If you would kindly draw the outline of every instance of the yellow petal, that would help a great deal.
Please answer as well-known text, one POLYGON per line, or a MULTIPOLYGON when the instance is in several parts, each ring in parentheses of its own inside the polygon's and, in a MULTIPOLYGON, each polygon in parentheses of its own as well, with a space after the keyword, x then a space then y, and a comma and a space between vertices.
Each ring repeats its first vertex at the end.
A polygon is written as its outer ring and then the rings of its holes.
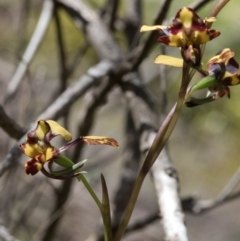
POLYGON ((224 63, 226 64, 235 54, 231 49, 227 48, 224 49, 219 53, 215 56, 210 59, 207 64, 207 68, 208 67, 213 64, 220 63, 224 63))
POLYGON ((192 20, 194 15, 193 11, 186 7, 184 7, 179 11, 178 15, 179 14, 178 18, 182 24, 183 24, 185 28, 190 28, 192 25, 192 20))
POLYGON ((72 139, 72 137, 70 133, 64 128, 55 121, 51 120, 47 120, 46 122, 48 123, 50 127, 53 134, 56 135, 60 135, 67 141, 71 141, 72 139))
MULTIPOLYGON (((167 45, 174 47, 184 47, 186 45, 186 41, 188 41, 188 45, 192 44, 193 43, 189 43, 189 39, 186 39, 185 34, 184 36, 183 32, 179 32, 178 34, 172 35, 174 34, 169 35, 169 43, 167 45)), ((164 37, 167 38, 167 36, 163 36, 164 39, 164 37)), ((159 39, 160 40, 162 37, 159 38, 159 39)))
POLYGON ((198 45, 203 44, 215 38, 220 35, 220 32, 216 30, 212 29, 211 30, 203 31, 195 31, 194 34, 194 38, 195 40, 193 42, 198 45))
POLYGON ((222 81, 223 83, 224 84, 229 86, 236 85, 240 84, 240 75, 239 73, 233 74, 232 74, 227 71, 226 71, 222 81))
POLYGON ((90 145, 109 145, 115 147, 117 147, 118 149, 119 146, 116 140, 115 139, 101 136, 84 136, 83 135, 82 140, 85 142, 90 145))
POLYGON ((43 150, 41 146, 37 144, 31 144, 27 143, 25 144, 21 144, 19 147, 23 153, 27 156, 32 158, 44 152, 43 151, 43 150))
POLYGON ((175 67, 183 67, 183 59, 165 55, 159 55, 159 57, 158 55, 154 61, 155 64, 163 64, 175 67))
POLYGON ((38 123, 38 125, 35 131, 37 139, 41 141, 43 141, 46 135, 50 130, 50 126, 43 120, 39 120, 38 123))
POLYGON ((204 21, 207 22, 211 22, 209 23, 216 21, 216 17, 208 17, 210 18, 205 18, 204 21))
POLYGON ((140 32, 152 31, 155 30, 165 29, 168 27, 166 26, 159 25, 151 26, 143 25, 140 30, 140 32))
POLYGON ((48 147, 46 151, 45 156, 46 161, 48 161, 52 159, 58 155, 57 150, 53 147, 48 147))

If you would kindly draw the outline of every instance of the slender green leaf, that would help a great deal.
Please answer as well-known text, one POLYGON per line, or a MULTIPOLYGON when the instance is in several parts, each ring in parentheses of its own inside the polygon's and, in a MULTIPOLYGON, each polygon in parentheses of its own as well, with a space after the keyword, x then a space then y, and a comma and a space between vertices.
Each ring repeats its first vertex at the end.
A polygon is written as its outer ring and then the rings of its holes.
POLYGON ((102 173, 101 175, 102 193, 102 204, 103 208, 104 222, 105 229, 107 237, 107 240, 112 240, 111 220, 110 205, 108 193, 106 182, 104 177, 102 173))

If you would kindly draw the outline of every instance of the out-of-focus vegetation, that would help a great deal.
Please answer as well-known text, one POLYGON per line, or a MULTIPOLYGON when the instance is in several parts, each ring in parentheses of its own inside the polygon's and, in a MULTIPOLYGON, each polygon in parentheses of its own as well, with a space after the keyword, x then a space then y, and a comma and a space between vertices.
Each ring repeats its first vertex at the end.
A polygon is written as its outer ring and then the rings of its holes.
MULTIPOLYGON (((240 160, 239 154, 240 112, 239 106, 240 98, 240 85, 231 89, 231 99, 223 98, 209 104, 194 108, 184 107, 179 121, 169 141, 169 150, 174 164, 180 175, 181 196, 197 195, 204 199, 212 198, 216 196, 232 176, 239 166, 240 160)), ((44 176, 39 175, 35 177, 25 176, 24 169, 25 158, 15 163, 2 179, 0 183, 0 223, 8 228, 14 236, 22 240, 40 240, 43 230, 62 212, 66 213, 53 240, 86 240, 98 223, 99 216, 98 211, 81 185, 77 181, 71 190, 71 195, 63 210, 49 218, 49 213, 53 208, 57 193, 61 187, 60 181, 45 180, 44 176)), ((53 86, 57 85, 60 77, 60 71, 56 32, 54 20, 52 20, 47 32, 29 68, 29 76, 25 78, 17 95, 5 106, 6 112, 22 126, 28 126, 49 104, 49 99, 54 100, 53 86)), ((8 84, 28 44, 39 17, 43 1, 15 0, 0 0, 0 100, 3 101, 8 84)), ((99 148, 85 149, 82 158, 86 156, 89 160, 86 170, 89 164, 88 176, 92 178, 95 189, 100 191, 99 178, 100 171, 104 173, 112 194, 116 189, 121 172, 121 158, 124 154, 125 135, 124 130, 127 104, 121 94, 119 88, 115 88, 108 99, 108 104, 97 111, 91 134, 111 136, 118 140, 121 148, 117 151, 99 148)), ((216 241, 238 241, 240 236, 239 225, 240 219, 238 213, 239 207, 239 200, 237 199, 198 217, 187 214, 187 224, 190 240, 203 241, 207 240, 216 241)), ((213 26, 221 32, 221 36, 207 44, 203 60, 203 65, 221 49, 228 47, 235 51, 235 59, 240 63, 240 24, 238 20, 240 5, 239 0, 231 0, 221 12, 213 26)), ((71 18, 65 11, 61 9, 60 14, 64 44, 66 48, 66 63, 71 64, 80 47, 87 42, 83 32, 76 28, 71 18)), ((160 53, 161 48, 157 45, 140 66, 140 71, 145 85, 150 92, 153 99, 160 105, 160 92, 159 66, 152 64, 153 58, 160 53)), ((144 184, 134 213, 133 220, 152 212, 158 210, 155 193, 150 177, 144 184)), ((68 80, 68 85, 77 81, 90 67, 98 62, 98 58, 94 50, 90 47, 77 61, 77 67, 68 80)), ((128 235, 124 240, 163 240, 163 232, 159 228, 159 222, 155 223, 140 231, 128 235)), ((168 110, 175 103, 179 86, 180 70, 167 67, 168 91, 168 110)), ((153 0, 143 1, 143 24, 151 24, 161 1, 153 0)), ((84 97, 74 104, 70 111, 71 121, 68 126, 72 133, 77 132, 77 123, 81 117, 81 108, 84 104, 84 97)), ((3 159, 16 142, 1 130, 0 155, 3 159)), ((193 2, 188 0, 174 1, 168 14, 169 20, 173 17, 178 9, 193 2)), ((116 31, 114 35, 126 53, 128 52, 127 41, 122 32, 116 31)), ((120 29, 122 20, 126 17, 127 0, 121 2, 118 13, 120 29)), ((84 1, 98 12, 105 7, 106 1, 84 1)), ((208 16, 216 1, 211 1, 197 13, 202 17, 208 16)), ((180 56, 177 50, 166 47, 167 54, 180 56)), ((140 38, 140 42, 147 38, 144 33, 140 38)), ((199 78, 195 77, 194 82, 199 78)))

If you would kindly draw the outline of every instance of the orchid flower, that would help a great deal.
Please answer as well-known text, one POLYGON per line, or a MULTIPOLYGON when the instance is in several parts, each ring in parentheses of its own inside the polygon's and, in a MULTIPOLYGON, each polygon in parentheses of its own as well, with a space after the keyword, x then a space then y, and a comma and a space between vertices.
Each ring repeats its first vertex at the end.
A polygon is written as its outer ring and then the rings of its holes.
MULTIPOLYGON (((63 163, 68 160, 61 153, 71 147, 82 141, 88 144, 93 145, 109 145, 114 147, 118 147, 118 143, 112 138, 97 136, 82 136, 72 141, 72 137, 70 133, 60 125, 56 122, 52 120, 39 120, 36 129, 28 133, 26 143, 20 145, 19 147, 22 152, 27 156, 31 158, 25 165, 25 169, 27 174, 34 175, 41 170, 44 174, 48 175, 46 171, 44 167, 43 167, 46 162, 52 163, 53 161, 62 165, 70 168, 69 163, 63 163), (66 144, 58 149, 50 143, 52 139, 58 135, 62 136, 66 143, 66 144)), ((82 167, 85 162, 84 161, 77 165, 75 169, 82 167)), ((67 169, 65 172, 66 173, 70 172, 67 169)), ((70 169, 72 170, 72 174, 75 170, 74 169, 70 169)))
MULTIPOLYGON (((149 26, 143 25, 140 30, 141 32, 157 30, 163 31, 161 35, 158 39, 158 41, 169 46, 176 47, 180 48, 183 59, 187 62, 192 66, 199 66, 201 63, 201 52, 200 45, 204 44, 220 35, 220 32, 216 30, 208 28, 208 23, 216 20, 213 17, 204 19, 200 18, 194 11, 193 9, 186 7, 182 7, 177 13, 171 24, 168 26, 157 25, 153 26, 149 26)), ((175 66, 180 64, 178 59, 176 64, 172 58, 171 60, 172 64, 168 64, 175 66)), ((165 64, 162 56, 161 58, 161 63, 165 64)), ((159 63, 158 57, 156 58, 155 63, 159 63)), ((166 64, 170 63, 166 59, 166 64)))
POLYGON ((189 108, 190 107, 213 101, 226 95, 230 98, 230 91, 229 86, 232 86, 240 84, 240 80, 239 65, 234 58, 235 53, 229 48, 225 48, 219 52, 207 62, 208 74, 209 75, 201 80, 191 88, 190 94, 198 90, 208 88, 209 92, 206 98, 202 99, 191 98, 186 104, 189 108))

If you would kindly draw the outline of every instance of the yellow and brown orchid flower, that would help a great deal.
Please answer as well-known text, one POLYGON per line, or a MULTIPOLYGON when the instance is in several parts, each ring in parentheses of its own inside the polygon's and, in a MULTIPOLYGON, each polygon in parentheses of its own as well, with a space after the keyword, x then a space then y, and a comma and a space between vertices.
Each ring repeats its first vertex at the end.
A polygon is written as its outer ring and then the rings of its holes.
POLYGON ((186 49, 190 46, 194 46, 203 44, 213 39, 218 36, 219 36, 220 32, 216 30, 212 29, 208 29, 207 23, 215 21, 215 18, 202 19, 195 13, 193 9, 186 7, 182 7, 177 13, 170 26, 161 26, 163 25, 150 26, 142 25, 140 32, 158 30, 162 30, 165 35, 158 38, 159 42, 163 43, 170 46, 179 47, 186 49))
POLYGON ((207 65, 209 74, 210 74, 214 73, 222 85, 227 86, 238 85, 240 82, 240 73, 238 72, 239 68, 239 65, 234 58, 233 58, 235 54, 231 49, 227 48, 225 48, 219 52, 212 58, 208 61, 207 65))
MULTIPOLYGON (((62 157, 61 153, 70 147, 82 141, 88 144, 93 145, 108 145, 118 147, 118 143, 112 138, 97 136, 85 136, 79 137, 71 142, 72 138, 70 133, 60 125, 56 122, 52 120, 39 120, 36 129, 32 131, 27 134, 27 139, 26 143, 20 145, 19 147, 22 152, 27 156, 31 158, 25 165, 25 169, 27 174, 35 175, 38 171, 43 170, 46 175, 46 171, 42 166, 47 162, 55 161, 62 157), (51 145, 50 141, 58 135, 62 136, 67 143, 63 146, 58 149, 51 145)), ((78 168, 83 165, 77 165, 78 168)))
POLYGON ((195 13, 193 9, 186 7, 182 7, 177 13, 170 26, 164 26, 160 25, 150 26, 143 25, 140 30, 141 32, 157 30, 161 30, 163 34, 158 39, 158 41, 169 46, 177 47, 181 47, 181 53, 184 60, 188 62, 192 65, 198 66, 201 62, 201 51, 199 46, 215 38, 220 35, 220 32, 216 30, 208 28, 208 23, 216 20, 212 17, 207 19, 202 19, 195 13))
POLYGON ((208 61, 207 65, 208 71, 208 76, 203 79, 193 86, 191 90, 190 94, 197 90, 208 88, 209 89, 209 93, 207 97, 203 99, 199 99, 191 98, 192 99, 185 104, 190 107, 191 107, 209 102, 213 101, 226 95, 230 98, 230 91, 229 86, 237 85, 240 84, 240 80, 239 65, 234 58, 235 53, 229 48, 225 48, 219 52, 212 58, 208 61))

